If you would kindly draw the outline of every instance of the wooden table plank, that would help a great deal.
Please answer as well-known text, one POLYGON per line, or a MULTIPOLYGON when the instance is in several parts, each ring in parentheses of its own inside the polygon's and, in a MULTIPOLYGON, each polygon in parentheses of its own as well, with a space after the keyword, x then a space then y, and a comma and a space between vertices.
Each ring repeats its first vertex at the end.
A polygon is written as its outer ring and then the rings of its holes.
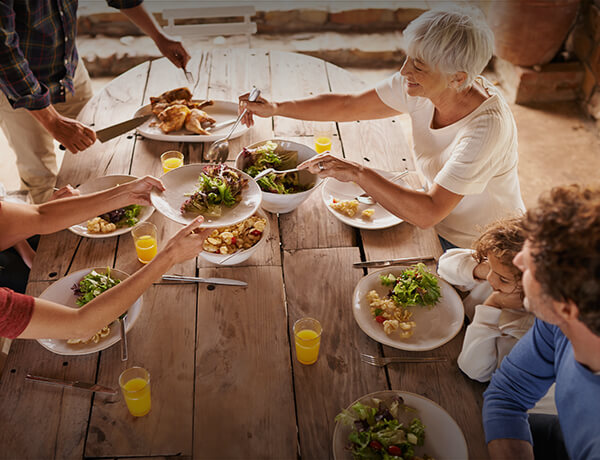
MULTIPOLYGON (((81 459, 87 427, 92 394, 81 390, 58 388, 24 380, 27 373, 60 379, 90 381, 95 381, 97 355, 75 356, 61 356, 46 350, 34 340, 14 340, 0 380, 0 415, 0 459, 81 459)), ((41 294, 51 283, 47 282, 29 283, 27 293, 36 296, 41 294)), ((98 395, 99 399, 108 397, 98 395)))
MULTIPOLYGON (((272 98, 276 101, 290 100, 308 97, 330 92, 329 84, 325 70, 325 62, 319 59, 302 55, 276 51, 270 51, 270 63, 272 79, 272 98)), ((309 121, 304 121, 281 117, 274 117, 274 128, 276 137, 283 138, 302 136, 313 136, 313 123, 309 121)), ((336 130, 332 123, 332 131, 336 130)))
POLYGON ((300 442, 301 457, 310 459, 332 457, 331 447, 335 416, 357 398, 368 393, 388 388, 384 369, 366 365, 360 362, 360 353, 377 354, 378 344, 363 333, 355 322, 352 312, 352 294, 355 286, 362 276, 362 272, 352 268, 352 262, 358 259, 358 248, 339 248, 292 251, 284 251, 284 275, 289 316, 289 333, 293 340, 293 324, 297 319, 307 316, 318 319, 323 327, 319 360, 315 364, 308 366, 300 364, 293 355, 294 381, 300 442))
POLYGON ((289 347, 282 275, 279 267, 261 267, 201 269, 200 276, 215 276, 242 279, 249 283, 246 289, 218 285, 212 292, 207 285, 200 286, 198 297, 198 317, 195 396, 194 453, 199 458, 225 458, 229 459, 270 458, 292 459, 296 457, 296 430, 289 347))
POLYGON ((143 295, 143 310, 135 325, 128 334, 129 361, 121 363, 119 346, 115 346, 101 353, 98 383, 117 386, 120 372, 132 366, 146 367, 151 376, 152 409, 149 415, 139 418, 130 415, 121 396, 115 404, 94 400, 85 452, 87 456, 111 456, 192 455, 192 404, 194 385, 193 376, 196 300, 197 286, 180 284, 160 285, 151 288, 143 295))

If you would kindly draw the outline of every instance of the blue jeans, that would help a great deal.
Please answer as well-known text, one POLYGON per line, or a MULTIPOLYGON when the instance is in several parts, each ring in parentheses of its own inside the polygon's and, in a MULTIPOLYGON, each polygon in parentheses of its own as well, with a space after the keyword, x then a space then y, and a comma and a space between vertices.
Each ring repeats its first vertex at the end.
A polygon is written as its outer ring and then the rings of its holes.
POLYGON ((457 246, 445 239, 439 235, 438 234, 438 238, 441 244, 441 245, 443 252, 445 252, 450 249, 457 248, 459 247, 457 246))

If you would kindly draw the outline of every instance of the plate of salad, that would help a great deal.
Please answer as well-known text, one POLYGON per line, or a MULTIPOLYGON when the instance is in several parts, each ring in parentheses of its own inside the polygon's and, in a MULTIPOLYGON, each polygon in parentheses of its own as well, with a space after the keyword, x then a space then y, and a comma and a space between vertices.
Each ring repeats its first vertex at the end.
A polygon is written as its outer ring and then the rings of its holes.
POLYGON ((203 227, 208 228, 225 227, 242 221, 253 215, 261 204, 262 195, 258 186, 248 175, 239 170, 224 164, 189 164, 167 172, 161 179, 165 187, 165 191, 158 191, 154 189, 151 193, 151 200, 155 208, 166 217, 176 222, 186 225, 200 215, 204 216, 204 222, 203 227))
MULTIPOLYGON (((69 227, 69 230, 80 236, 91 238, 104 238, 121 235, 127 233, 139 223, 148 219, 155 210, 152 206, 129 205, 125 207, 113 210, 100 216, 94 217, 84 222, 69 227)), ((137 177, 129 175, 108 175, 91 179, 91 180, 80 185, 77 189, 83 195, 105 190, 124 183, 137 179, 137 177)))
POLYGON ((368 394, 355 401, 336 416, 336 424, 333 435, 333 454, 335 460, 357 460, 361 459, 378 460, 450 460, 468 458, 468 449, 463 433, 455 421, 441 406, 430 400, 414 393, 390 390, 368 394))
MULTIPOLYGON (((127 273, 107 267, 96 267, 83 269, 69 274, 50 285, 40 296, 41 298, 74 308, 79 308, 107 290, 129 277, 127 273)), ((93 337, 74 338, 70 340, 54 339, 38 339, 40 344, 51 352, 62 355, 82 355, 94 353, 105 349, 117 343, 120 339, 119 325, 116 318, 113 322, 97 332, 93 337)), ((125 323, 127 332, 131 329, 141 313, 142 305, 142 300, 140 296, 127 311, 125 323)))
POLYGON ((421 263, 411 266, 404 266, 389 267, 375 271, 360 280, 353 293, 353 309, 354 317, 360 328, 371 338, 385 345, 408 351, 427 351, 438 347, 450 341, 461 329, 464 319, 464 310, 463 303, 453 287, 435 275, 428 267, 421 263))

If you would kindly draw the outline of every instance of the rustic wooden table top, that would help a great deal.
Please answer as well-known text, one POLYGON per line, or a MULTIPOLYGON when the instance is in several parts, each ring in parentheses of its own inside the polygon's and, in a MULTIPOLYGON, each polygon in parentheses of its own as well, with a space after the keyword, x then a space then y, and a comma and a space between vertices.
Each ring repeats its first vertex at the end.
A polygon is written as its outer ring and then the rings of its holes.
MULTIPOLYGON (((143 296, 143 312, 128 335, 129 360, 122 363, 118 346, 87 356, 60 356, 43 349, 35 340, 14 341, 0 384, 0 458, 63 459, 90 457, 158 457, 310 459, 331 458, 335 415, 358 397, 378 390, 393 389, 419 393, 444 407, 461 428, 468 443, 470 458, 487 458, 481 421, 482 385, 467 379, 456 365, 464 332, 434 352, 405 352, 377 344, 360 330, 351 311, 351 294, 364 273, 352 267, 355 261, 397 257, 439 255, 441 251, 434 230, 423 231, 405 223, 382 231, 361 231, 345 226, 325 209, 318 191, 292 213, 271 216, 271 233, 266 247, 240 266, 217 268, 199 258, 172 268, 172 273, 233 278, 248 281, 248 288, 156 283, 143 296), (113 397, 25 382, 26 373, 63 379, 87 381, 118 388, 118 374, 136 364, 151 372, 152 412, 139 420, 129 415, 121 397, 113 397), (318 318, 324 327, 319 361, 311 366, 302 366, 294 358, 292 324, 303 315, 318 318), (360 363, 360 352, 386 356, 445 355, 447 363, 405 364, 379 368, 360 363)), ((284 52, 224 49, 196 53, 188 67, 196 77, 194 97, 237 101, 237 96, 256 84, 267 98, 278 100, 330 92, 354 92, 365 86, 345 70, 315 58, 284 52)), ((41 238, 27 293, 37 296, 56 279, 86 267, 109 266, 131 273, 139 268, 130 235, 101 239, 85 239, 66 230, 41 238)), ((57 185, 82 183, 93 177, 109 174, 161 175, 160 153, 173 149, 184 152, 187 163, 201 162, 205 145, 169 143, 149 140, 130 134, 94 146, 84 153, 66 156, 57 185)), ((164 59, 142 64, 111 81, 84 109, 79 119, 99 129, 130 117, 149 97, 178 86, 188 86, 183 74, 164 59)), ((414 170, 413 160, 396 118, 335 124, 333 153, 369 166, 393 171, 414 170)), ((312 145, 312 123, 276 117, 257 120, 255 127, 231 143, 231 161, 244 145, 276 136, 312 145)), ((159 228, 159 241, 164 242, 180 227, 155 212, 151 219, 159 228)), ((418 185, 416 173, 409 180, 418 185)))

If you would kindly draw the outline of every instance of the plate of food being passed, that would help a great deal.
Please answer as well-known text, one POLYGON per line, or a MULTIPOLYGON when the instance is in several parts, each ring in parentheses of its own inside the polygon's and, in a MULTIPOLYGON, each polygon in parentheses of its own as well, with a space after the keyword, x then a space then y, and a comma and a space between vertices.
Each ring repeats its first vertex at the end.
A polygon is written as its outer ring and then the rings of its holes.
POLYGON ((216 228, 234 225, 252 216, 260 206, 262 198, 259 186, 248 174, 224 164, 202 164, 185 165, 170 171, 163 175, 161 179, 165 187, 165 191, 158 191, 154 189, 151 193, 151 199, 152 203, 159 213, 172 220, 181 224, 187 225, 201 214, 204 218, 203 228, 216 228))
POLYGON ((375 271, 360 280, 353 293, 353 311, 355 319, 361 329, 370 337, 376 341, 394 348, 410 351, 427 351, 441 346, 456 336, 462 327, 464 319, 464 309, 462 301, 452 286, 439 278, 423 263, 410 266, 394 266, 375 271))
POLYGON ((468 447, 462 431, 456 422, 441 406, 422 396, 409 392, 390 390, 385 390, 363 396, 351 404, 336 416, 336 423, 333 435, 333 455, 335 460, 382 459, 402 458, 406 460, 417 459, 453 460, 458 459, 468 459, 468 447))
MULTIPOLYGON (((106 267, 98 268, 83 269, 69 274, 50 285, 39 297, 43 299, 55 302, 73 308, 79 308, 107 290, 129 277, 128 273, 106 267)), ((112 323, 107 325, 90 337, 73 338, 68 340, 58 339, 38 339, 40 344, 51 352, 62 355, 81 355, 93 353, 103 350, 117 343, 120 339, 120 326, 116 318, 112 323)), ((142 305, 142 299, 140 296, 122 317, 124 317, 126 333, 131 329, 141 313, 142 305)))
MULTIPOLYGON (((236 119, 238 115, 238 103, 229 101, 194 99, 190 89, 183 87, 167 91, 157 97, 150 97, 150 104, 144 106, 137 110, 134 116, 140 116, 152 113, 154 115, 137 128, 137 132, 144 137, 155 140, 175 142, 212 142, 226 136, 229 132, 233 123, 222 126, 225 122, 236 119)), ((238 137, 245 133, 249 128, 240 123, 232 134, 231 139, 238 137)))
MULTIPOLYGON (((127 233, 138 224, 148 219, 154 211, 153 206, 133 205, 129 205, 90 219, 84 222, 69 227, 69 230, 80 236, 91 238, 104 238, 121 235, 127 233)), ((76 188, 84 195, 105 190, 137 179, 137 177, 128 175, 109 175, 94 178, 76 188)))
MULTIPOLYGON (((376 202, 372 204, 366 204, 359 201, 355 198, 364 193, 363 189, 353 182, 342 182, 332 178, 327 178, 322 189, 322 198, 328 210, 340 221, 350 226, 357 228, 371 230, 390 228, 404 221, 393 214, 376 202)), ((401 178, 397 178, 401 173, 390 172, 381 170, 376 170, 376 172, 385 178, 405 187, 410 188, 401 178)))

